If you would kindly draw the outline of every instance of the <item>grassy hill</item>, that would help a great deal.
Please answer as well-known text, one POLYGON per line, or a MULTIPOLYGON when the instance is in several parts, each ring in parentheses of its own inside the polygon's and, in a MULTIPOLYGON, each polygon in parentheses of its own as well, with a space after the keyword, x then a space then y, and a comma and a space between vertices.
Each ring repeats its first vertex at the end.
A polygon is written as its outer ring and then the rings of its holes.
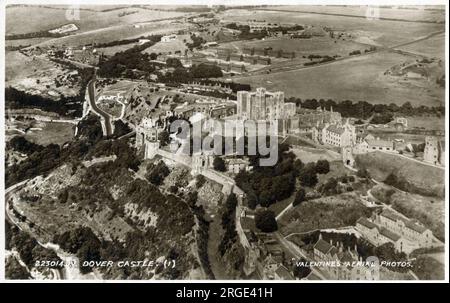
POLYGON ((400 189, 409 192, 431 196, 435 196, 444 197, 444 185, 445 179, 444 170, 423 164, 398 156, 380 152, 367 153, 369 154, 357 155, 356 158, 357 166, 367 168, 373 178, 379 181, 384 181, 392 172, 398 179, 403 181, 400 189))

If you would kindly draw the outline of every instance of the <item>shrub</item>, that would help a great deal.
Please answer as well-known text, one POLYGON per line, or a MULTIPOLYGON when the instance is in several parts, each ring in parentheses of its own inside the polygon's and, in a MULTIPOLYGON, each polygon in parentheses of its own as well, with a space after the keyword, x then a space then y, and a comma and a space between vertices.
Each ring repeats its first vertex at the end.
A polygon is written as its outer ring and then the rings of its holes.
POLYGON ((257 212, 255 216, 255 226, 263 232, 268 232, 268 233, 276 231, 278 228, 277 222, 276 221, 274 212, 270 210, 264 210, 257 212))

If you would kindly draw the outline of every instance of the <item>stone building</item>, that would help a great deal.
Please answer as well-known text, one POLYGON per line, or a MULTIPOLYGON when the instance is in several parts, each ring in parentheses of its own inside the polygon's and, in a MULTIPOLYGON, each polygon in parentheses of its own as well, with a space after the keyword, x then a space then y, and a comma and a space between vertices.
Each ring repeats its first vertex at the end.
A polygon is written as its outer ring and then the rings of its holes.
POLYGON ((158 139, 158 134, 164 129, 158 123, 150 118, 144 118, 139 125, 136 126, 136 148, 143 149, 144 153, 144 158, 153 158, 157 149, 158 149, 160 145, 158 139))
POLYGON ((338 123, 336 124, 331 124, 327 123, 323 124, 318 123, 317 127, 314 127, 312 132, 313 140, 319 143, 324 144, 335 146, 339 147, 352 146, 356 143, 356 134, 355 127, 349 123, 348 119, 345 124, 338 123))
POLYGON ((331 266, 325 266, 321 267, 330 275, 331 279, 342 280, 372 280, 376 278, 376 269, 367 264, 363 264, 363 260, 359 255, 356 247, 352 250, 350 247, 344 248, 343 243, 339 242, 333 243, 333 241, 328 242, 323 239, 321 233, 318 240, 313 247, 313 253, 315 261, 326 262, 331 266))
POLYGON ((444 166, 445 164, 445 146, 444 142, 440 141, 437 137, 427 136, 425 139, 424 157, 424 161, 435 165, 439 165, 444 166))
POLYGON ((237 114, 240 119, 247 120, 247 119, 254 120, 273 120, 285 118, 284 111, 284 92, 279 91, 271 93, 264 88, 257 88, 255 92, 239 91, 237 94, 237 114))

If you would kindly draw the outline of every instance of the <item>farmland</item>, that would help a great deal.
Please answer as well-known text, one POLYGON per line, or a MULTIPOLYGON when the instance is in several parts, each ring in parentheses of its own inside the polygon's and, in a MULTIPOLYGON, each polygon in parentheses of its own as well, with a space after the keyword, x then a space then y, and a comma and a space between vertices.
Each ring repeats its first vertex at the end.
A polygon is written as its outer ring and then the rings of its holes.
POLYGON ((427 40, 416 43, 399 48, 401 50, 429 57, 435 57, 444 60, 445 58, 445 34, 440 34, 427 39, 427 40))
POLYGON ((443 31, 445 27, 444 24, 430 23, 420 23, 393 21, 375 20, 371 21, 364 18, 358 18, 327 15, 322 15, 283 11, 284 12, 270 11, 229 10, 224 13, 222 20, 227 22, 240 21, 245 21, 249 19, 266 20, 267 22, 284 23, 294 23, 322 27, 327 26, 336 30, 345 31, 357 37, 354 41, 376 45, 391 46, 411 41, 422 37, 433 32, 443 31))
POLYGON ((141 24, 137 27, 133 25, 120 25, 97 29, 94 30, 55 39, 50 39, 38 45, 41 47, 46 47, 54 45, 59 46, 63 44, 67 46, 76 46, 85 44, 98 43, 105 43, 125 39, 137 38, 144 36, 170 33, 184 28, 184 25, 172 23, 168 21, 162 21, 160 22, 152 22, 141 24))
MULTIPOLYGON (((365 56, 352 58, 323 65, 309 67, 291 71, 245 77, 235 77, 235 81, 249 84, 253 87, 264 86, 268 89, 285 91, 286 96, 294 96, 304 98, 326 99, 330 98, 338 101, 345 100, 351 100, 355 101, 364 100, 368 102, 389 104, 394 103, 401 105, 406 102, 410 102, 414 106, 420 105, 435 106, 443 105, 444 97, 444 90, 430 90, 424 87, 408 82, 403 82, 398 78, 384 75, 384 72, 394 65, 407 60, 407 56, 395 53, 380 52, 365 56)), ((434 86, 434 83, 427 83, 426 86, 434 86)))
POLYGON ((74 125, 69 123, 45 122, 34 122, 31 129, 26 133, 25 138, 32 142, 40 145, 57 144, 61 145, 72 140, 74 136, 74 125))
MULTIPOLYGON (((445 20, 443 10, 435 10, 430 7, 423 9, 419 9, 416 7, 399 7, 394 9, 390 7, 379 7, 380 18, 397 19, 412 21, 420 21, 441 22, 445 20)), ((318 6, 302 5, 300 6, 290 6, 289 10, 293 12, 308 12, 320 14, 332 14, 349 16, 366 17, 368 6, 347 5, 337 6, 339 5, 329 6, 318 6)), ((267 10, 286 10, 281 6, 271 6, 263 9, 267 10)))
MULTIPOLYGON (((116 10, 96 12, 89 10, 80 10, 80 20, 76 20, 76 23, 79 28, 79 32, 84 32, 114 26, 129 25, 137 23, 154 21, 155 20, 179 17, 185 15, 184 13, 151 10, 138 8, 125 8, 116 10)), ((20 34, 39 31, 49 30, 60 26, 69 23, 66 17, 66 9, 62 8, 56 8, 32 6, 28 6, 26 10, 20 7, 7 7, 6 30, 6 34, 20 34), (45 20, 40 16, 46 15, 45 20), (22 22, 25 18, 28 22, 22 22)))
POLYGON ((302 39, 276 38, 263 40, 243 41, 239 41, 221 44, 219 48, 225 48, 233 50, 235 49, 241 51, 245 48, 254 48, 258 49, 267 48, 271 48, 275 50, 281 49, 287 52, 296 52, 297 57, 303 55, 307 56, 311 54, 323 55, 327 55, 331 56, 336 55, 345 56, 352 51, 357 50, 365 51, 363 50, 368 47, 361 44, 350 41, 336 40, 336 42, 332 39, 328 37, 315 37, 306 40, 302 39))
POLYGON ((79 92, 79 79, 77 71, 68 74, 64 67, 43 58, 36 57, 32 58, 15 51, 16 52, 6 52, 6 61, 9 63, 5 66, 6 82, 6 86, 11 86, 21 90, 29 91, 31 93, 37 93, 52 98, 56 98, 60 95, 69 96, 76 96, 79 92), (67 84, 57 87, 55 84, 56 79, 67 84))

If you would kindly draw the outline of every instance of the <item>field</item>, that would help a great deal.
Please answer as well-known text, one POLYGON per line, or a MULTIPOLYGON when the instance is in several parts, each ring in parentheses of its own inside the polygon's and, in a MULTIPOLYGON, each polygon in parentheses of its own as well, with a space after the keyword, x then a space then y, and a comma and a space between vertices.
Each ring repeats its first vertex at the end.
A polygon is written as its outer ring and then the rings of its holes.
POLYGON ((356 221, 362 216, 370 216, 371 210, 362 205, 358 200, 359 198, 354 194, 345 193, 344 194, 307 201, 302 203, 285 214, 281 219, 279 223, 281 233, 284 235, 309 231, 317 229, 335 228, 355 225, 356 221))
MULTIPOLYGON (((359 18, 339 16, 311 14, 295 12, 259 11, 239 10, 228 10, 224 12, 221 19, 225 22, 242 21, 246 21, 250 19, 264 20, 275 23, 294 23, 306 25, 321 26, 325 26, 330 27, 336 30, 343 30, 357 37, 355 41, 376 45, 392 46, 411 41, 425 36, 433 32, 444 31, 445 27, 444 24, 404 22, 379 20, 368 20, 364 18, 359 18)), ((289 10, 291 8, 287 7, 285 9, 289 10)))
POLYGON ((224 48, 234 50, 239 50, 241 51, 246 48, 264 49, 262 48, 270 47, 275 50, 281 49, 287 52, 296 52, 297 57, 305 55, 306 56, 311 54, 335 56, 333 55, 347 56, 351 51, 358 50, 364 51, 368 47, 351 41, 344 41, 340 39, 334 40, 327 36, 323 37, 314 37, 310 39, 292 39, 284 37, 282 38, 271 38, 264 40, 242 41, 238 41, 220 44, 220 48, 224 48))
POLYGON ((157 53, 155 54, 164 53, 169 53, 173 54, 177 51, 180 51, 183 56, 186 49, 187 50, 188 49, 186 45, 183 41, 186 40, 187 43, 191 43, 192 41, 189 35, 178 35, 176 39, 172 41, 166 42, 159 42, 148 48, 143 52, 150 54, 151 53, 157 53))
POLYGON ((411 128, 423 128, 429 130, 444 130, 445 128, 445 117, 427 116, 422 116, 416 117, 405 117, 408 118, 408 127, 411 128))
POLYGON ((330 151, 326 149, 321 149, 306 147, 294 146, 291 150, 296 156, 299 159, 304 163, 315 162, 319 160, 327 160, 331 162, 333 161, 340 160, 340 155, 336 153, 330 151))
POLYGON ((394 172, 398 176, 404 177, 411 185, 411 190, 418 191, 432 195, 439 196, 443 196, 444 190, 444 171, 445 170, 423 164, 398 156, 380 152, 374 152, 362 155, 357 155, 356 159, 358 167, 362 166, 367 168, 373 178, 379 181, 384 181, 388 175, 394 172))
MULTIPOLYGON (((65 84, 56 88, 55 79, 67 79, 69 73, 64 68, 48 60, 38 57, 28 57, 16 51, 12 52, 6 52, 5 57, 7 63, 5 66, 5 73, 6 79, 5 86, 12 86, 17 89, 39 94, 52 98, 58 98, 59 93, 66 96, 73 96, 79 94, 79 84, 76 79, 72 84, 65 83, 65 84)), ((77 78, 75 71, 73 77, 77 78)))
POLYGON ((33 122, 32 129, 28 130, 25 136, 26 139, 34 143, 42 145, 57 144, 61 145, 66 142, 71 141, 74 136, 74 125, 69 123, 43 122, 33 122))
POLYGON ((287 97, 292 96, 306 98, 326 99, 330 98, 337 101, 348 100, 358 101, 363 100, 372 103, 382 103, 386 104, 395 103, 399 105, 409 102, 414 106, 422 105, 435 106, 442 105, 444 101, 444 89, 434 90, 434 83, 421 83, 426 86, 433 86, 432 90, 414 84, 410 82, 403 83, 396 77, 391 77, 383 73, 394 65, 406 61, 408 57, 395 53, 381 52, 361 57, 355 57, 319 66, 314 66, 291 71, 245 77, 236 77, 233 81, 251 84, 253 88, 263 86, 270 90, 279 90, 284 91, 287 97))
POLYGON ((445 34, 440 34, 430 38, 426 40, 399 48, 401 50, 406 51, 425 56, 438 58, 445 61, 445 34))
POLYGON ((139 38, 139 37, 143 36, 172 33, 185 28, 185 26, 181 24, 172 23, 168 21, 163 21, 159 22, 153 22, 140 24, 138 27, 131 25, 117 25, 93 30, 55 39, 51 39, 38 45, 41 47, 48 47, 53 45, 58 46, 64 45, 69 46, 76 46, 94 43, 105 43, 125 39, 139 38))
POLYGON ((445 238, 445 207, 444 200, 407 193, 395 190, 392 195, 386 195, 386 193, 390 187, 377 185, 370 191, 374 196, 384 202, 392 205, 393 208, 408 217, 419 221, 432 230, 435 236, 442 240, 445 238))
MULTIPOLYGON (((114 26, 127 25, 144 22, 148 22, 161 19, 173 18, 185 15, 184 13, 150 10, 146 9, 129 7, 127 8, 104 12, 98 11, 96 12, 84 9, 80 10, 80 20, 72 20, 79 28, 79 32, 89 31, 114 26), (119 16, 125 13, 132 13, 127 15, 119 16)), ((66 17, 66 9, 61 7, 48 7, 28 6, 26 7, 8 7, 6 11, 6 34, 20 34, 40 31, 53 29, 65 24, 72 23, 66 17)))
MULTIPOLYGON (((428 10, 420 9, 417 7, 410 7, 406 8, 398 7, 393 8, 381 7, 379 8, 380 18, 398 19, 414 21, 445 21, 445 16, 444 7, 440 5, 440 11, 436 10, 428 10)), ((289 6, 288 9, 294 12, 313 12, 319 14, 340 14, 350 16, 354 16, 365 17, 367 13, 367 6, 348 5, 338 6, 339 5, 327 6, 318 6, 302 5, 300 6, 289 6)), ((280 6, 272 6, 265 8, 266 10, 277 9, 286 10, 286 7, 280 6)))

